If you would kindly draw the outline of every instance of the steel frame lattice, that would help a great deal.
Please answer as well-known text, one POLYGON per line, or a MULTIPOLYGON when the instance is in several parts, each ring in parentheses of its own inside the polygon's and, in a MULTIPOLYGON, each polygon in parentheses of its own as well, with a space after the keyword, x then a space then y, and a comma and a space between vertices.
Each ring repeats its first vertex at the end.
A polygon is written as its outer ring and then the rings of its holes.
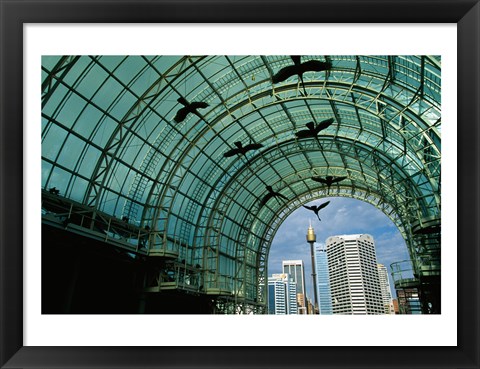
POLYGON ((265 312, 268 251, 277 229, 287 216, 305 202, 328 196, 352 197, 372 204, 385 213, 399 229, 406 242, 415 273, 440 273, 440 255, 441 61, 436 56, 360 56, 356 55, 302 56, 302 60, 331 61, 330 71, 304 73, 304 85, 296 76, 272 85, 272 76, 280 69, 293 63, 289 56, 49 56, 42 59, 42 189, 58 188, 65 199, 93 209, 93 221, 97 213, 127 220, 142 235, 146 226, 150 231, 147 253, 158 255, 165 251, 183 261, 187 271, 200 265, 206 293, 217 293, 217 311, 236 313, 265 312), (318 140, 296 138, 295 133, 311 121, 317 122, 334 117, 334 124, 321 133, 318 140), (177 123, 173 118, 180 106, 178 97, 209 103, 207 107, 177 123), (245 156, 223 157, 236 141, 262 143, 262 148, 245 156), (347 180, 327 191, 310 177, 327 175, 347 176, 347 180), (263 207, 259 202, 268 184, 289 198, 285 203, 272 199, 263 207))

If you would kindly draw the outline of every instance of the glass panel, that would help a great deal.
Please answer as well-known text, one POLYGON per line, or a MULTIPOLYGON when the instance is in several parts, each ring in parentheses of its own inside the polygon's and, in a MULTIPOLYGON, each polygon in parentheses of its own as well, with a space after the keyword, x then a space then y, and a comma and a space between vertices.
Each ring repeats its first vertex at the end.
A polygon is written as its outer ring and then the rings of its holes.
POLYGON ((84 99, 74 94, 70 94, 66 103, 65 103, 68 108, 62 108, 56 118, 58 122, 59 122, 68 128, 72 127, 78 116, 82 111, 87 103, 84 99))
POLYGON ((58 154, 63 144, 65 139, 67 136, 68 132, 62 128, 56 125, 50 125, 48 129, 44 134, 42 141, 42 157, 55 161, 58 154))
POLYGON ((79 159, 79 154, 85 149, 86 142, 79 138, 75 136, 70 134, 66 140, 58 159, 59 164, 68 168, 74 168, 76 164, 79 159))
POLYGON ((57 64, 61 57, 60 56, 42 55, 42 59, 41 64, 42 62, 42 67, 47 69, 48 70, 52 70, 56 64, 57 64))
MULTIPOLYGON (((87 99, 91 99, 100 87, 108 77, 108 73, 101 66, 97 65, 93 65, 93 67, 88 69, 88 73, 83 76, 81 81, 75 88, 78 93, 82 95, 87 99)), ((82 62, 85 63, 85 60, 82 62)))

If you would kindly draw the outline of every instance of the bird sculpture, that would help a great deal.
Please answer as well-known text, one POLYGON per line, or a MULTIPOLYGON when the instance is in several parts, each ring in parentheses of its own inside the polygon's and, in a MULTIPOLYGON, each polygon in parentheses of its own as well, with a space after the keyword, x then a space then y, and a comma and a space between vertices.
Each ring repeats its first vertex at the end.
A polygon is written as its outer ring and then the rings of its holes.
POLYGON ((320 122, 316 127, 313 121, 306 124, 307 129, 305 130, 301 130, 295 133, 296 137, 299 138, 314 138, 318 140, 318 134, 323 130, 327 128, 332 124, 333 124, 334 120, 335 119, 331 118, 320 122))
POLYGON ((251 143, 245 146, 244 147, 240 141, 237 141, 233 144, 237 147, 224 153, 224 157, 231 157, 237 155, 242 155, 246 157, 247 152, 252 150, 256 150, 264 146, 261 144, 251 143))
POLYGON ((342 181, 348 177, 344 176, 341 176, 337 177, 331 176, 326 176, 325 178, 319 177, 312 177, 311 179, 313 180, 327 185, 328 191, 329 191, 332 184, 335 183, 342 181))
POLYGON ((275 191, 274 191, 272 187, 267 185, 266 188, 268 192, 268 194, 264 196, 262 200, 261 201, 261 206, 265 205, 272 197, 278 197, 288 200, 288 198, 280 193, 275 191))
POLYGON ((311 60, 303 63, 301 63, 301 56, 290 56, 294 64, 293 66, 288 66, 281 69, 272 77, 272 82, 275 84, 284 81, 292 76, 297 75, 302 83, 303 88, 306 96, 306 92, 303 78, 303 74, 310 71, 317 72, 325 71, 330 70, 332 66, 331 62, 323 62, 315 60, 311 60))
POLYGON ((318 205, 309 206, 303 205, 303 207, 309 210, 311 210, 316 214, 319 221, 321 221, 320 217, 319 216, 319 211, 327 206, 330 202, 331 201, 328 201, 322 204, 317 206, 318 205))
POLYGON ((201 108, 205 108, 209 106, 207 103, 203 102, 195 102, 189 103, 185 98, 181 97, 176 100, 181 104, 185 106, 184 107, 179 109, 176 114, 174 118, 174 121, 178 123, 182 122, 186 117, 189 113, 192 113, 200 117, 201 117, 197 110, 197 109, 201 108))
POLYGON ((57 189, 55 188, 57 187, 53 187, 49 189, 49 192, 50 194, 59 195, 60 191, 57 189))

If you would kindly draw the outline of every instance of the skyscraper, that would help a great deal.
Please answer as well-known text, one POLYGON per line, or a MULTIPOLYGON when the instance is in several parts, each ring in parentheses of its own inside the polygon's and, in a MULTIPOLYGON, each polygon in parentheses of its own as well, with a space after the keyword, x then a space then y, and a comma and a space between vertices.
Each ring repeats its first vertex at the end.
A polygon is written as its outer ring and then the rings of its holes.
POLYGON ((321 245, 316 247, 315 254, 315 263, 317 278, 317 285, 319 304, 319 314, 332 314, 332 308, 330 286, 328 270, 328 266, 327 251, 325 245, 321 245))
POLYGON ((385 312, 378 273, 374 242, 372 236, 365 234, 358 235, 346 235, 329 237, 326 242, 330 285, 332 300, 332 309, 334 314, 384 314, 385 312))
POLYGON ((292 278, 296 284, 297 302, 298 308, 300 314, 307 314, 306 303, 305 282, 305 278, 303 260, 283 260, 282 263, 282 267, 283 273, 289 274, 292 278))
POLYGON ((382 295, 383 302, 386 314, 392 314, 391 307, 392 298, 388 276, 388 272, 386 267, 382 264, 377 264, 377 268, 379 277, 380 284, 382 295))
POLYGON ((288 274, 285 273, 281 274, 272 274, 272 276, 268 278, 268 313, 271 314, 281 315, 290 314, 297 314, 296 288, 296 284, 288 274))

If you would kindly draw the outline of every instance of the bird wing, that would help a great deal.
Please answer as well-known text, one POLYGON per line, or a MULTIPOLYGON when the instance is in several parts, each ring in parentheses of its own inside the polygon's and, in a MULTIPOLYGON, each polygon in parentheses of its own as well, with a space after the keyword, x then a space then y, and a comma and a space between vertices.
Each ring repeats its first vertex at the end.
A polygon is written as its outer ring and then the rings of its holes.
POLYGON ((297 74, 297 67, 295 66, 288 66, 283 68, 275 74, 272 78, 272 82, 274 83, 278 83, 284 81, 290 77, 297 74))
POLYGON ((328 128, 334 121, 334 119, 332 118, 325 120, 321 122, 317 125, 316 129, 315 129, 317 133, 324 129, 328 128))
POLYGON ((224 153, 224 157, 230 157, 236 155, 240 153, 240 150, 236 148, 234 149, 232 149, 224 153))
POLYGON ((192 109, 203 108, 205 108, 209 106, 207 103, 203 102, 192 102, 190 105, 192 109))
POLYGON ((299 138, 303 138, 312 137, 314 136, 310 130, 301 130, 295 133, 295 135, 299 138))
POLYGON ((273 193, 268 193, 266 196, 265 195, 261 201, 261 206, 265 205, 274 195, 273 193))
POLYGON ((318 210, 319 210, 327 206, 330 202, 331 201, 328 201, 318 206, 318 210))
POLYGON ((309 210, 314 210, 314 208, 310 206, 302 205, 303 207, 309 210))
POLYGON ((176 116, 174 117, 174 121, 178 123, 183 121, 186 117, 189 111, 188 108, 185 107, 178 110, 176 116))
POLYGON ((327 181, 324 179, 320 177, 311 177, 312 180, 325 184, 327 184, 327 181))
POLYGON ((264 146, 261 144, 251 143, 253 144, 249 144, 244 147, 246 151, 251 150, 255 150, 260 148, 264 146))
POLYGON ((342 176, 340 177, 336 177, 332 179, 332 183, 340 182, 341 181, 347 178, 346 176, 342 176))
POLYGON ((180 97, 176 100, 180 103, 185 106, 188 106, 189 105, 188 101, 184 98, 182 97, 180 97))
POLYGON ((292 55, 291 58, 295 65, 300 65, 301 63, 301 56, 299 55, 292 55))
POLYGON ((326 62, 322 62, 315 60, 311 60, 300 64, 300 66, 302 73, 310 71, 314 71, 318 72, 328 70, 332 69, 331 68, 331 63, 326 62))

